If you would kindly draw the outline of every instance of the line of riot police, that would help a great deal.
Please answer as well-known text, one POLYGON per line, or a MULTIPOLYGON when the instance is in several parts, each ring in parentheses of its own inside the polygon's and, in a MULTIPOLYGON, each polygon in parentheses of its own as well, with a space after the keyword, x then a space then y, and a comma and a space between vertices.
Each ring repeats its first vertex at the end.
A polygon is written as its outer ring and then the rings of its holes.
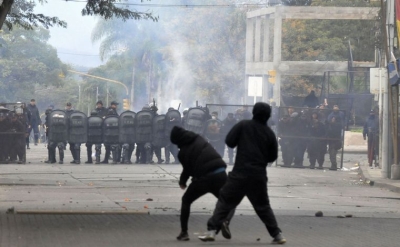
POLYGON ((307 151, 311 169, 314 169, 318 163, 318 168, 322 168, 325 160, 325 155, 328 151, 331 164, 330 170, 337 170, 337 158, 338 150, 342 149, 345 118, 345 114, 335 105, 332 111, 324 109, 317 109, 303 108, 295 109, 291 107, 285 108, 280 108, 280 113, 281 117, 278 123, 278 134, 280 147, 282 152, 283 166, 290 167, 293 163, 295 167, 303 167, 304 155, 307 151))
MULTIPOLYGON (((164 147, 166 164, 170 163, 170 156, 174 156, 174 163, 178 163, 178 148, 170 142, 170 132, 174 126, 181 126, 206 138, 223 157, 225 150, 224 138, 229 131, 238 121, 231 112, 224 121, 219 120, 217 111, 210 114, 208 109, 204 107, 195 107, 185 110, 182 117, 178 110, 169 108, 166 114, 158 114, 155 104, 143 107, 139 112, 126 111, 119 115, 116 111, 117 102, 112 102, 109 109, 104 108, 99 100, 95 109, 88 118, 84 113, 73 110, 67 106, 67 110, 46 110, 46 131, 48 139, 48 158, 47 163, 56 163, 56 148, 58 147, 60 164, 64 163, 64 151, 68 142, 73 158, 72 163, 80 164, 81 145, 86 143, 87 151, 87 163, 108 164, 111 158, 113 163, 132 164, 132 156, 136 145, 136 163, 148 164, 153 162, 153 156, 155 155, 159 163, 164 163, 160 152, 164 147), (100 159, 102 144, 106 150, 103 161, 100 159), (95 149, 95 159, 91 158, 93 145, 95 149)), ((228 149, 229 161, 232 165, 234 153, 232 149, 228 149)))
POLYGON ((48 139, 48 159, 47 163, 56 163, 56 147, 59 151, 59 164, 64 163, 64 152, 67 143, 69 143, 70 148, 73 159, 72 163, 80 164, 81 145, 86 143, 88 160, 85 163, 93 163, 92 154, 92 149, 95 145, 95 163, 107 164, 111 158, 114 164, 118 163, 131 164, 131 158, 136 144, 137 148, 136 153, 137 158, 136 163, 152 163, 152 157, 154 152, 158 159, 158 163, 162 163, 161 154, 161 148, 165 148, 166 154, 168 164, 171 152, 177 162, 177 148, 172 146, 169 140, 170 132, 175 125, 181 125, 181 115, 179 111, 170 108, 166 114, 158 115, 156 106, 152 107, 145 107, 139 112, 126 111, 119 115, 116 111, 116 102, 111 102, 112 107, 108 109, 102 108, 102 103, 98 102, 96 110, 88 117, 82 112, 72 110, 53 110, 46 112, 46 131, 48 139), (102 145, 104 145, 106 152, 103 160, 100 159, 102 145))
POLYGON ((14 104, 4 103, 0 104, 0 163, 16 163, 21 164, 26 162, 26 158, 25 139, 27 135, 28 123, 28 119, 25 104, 19 102, 14 104))

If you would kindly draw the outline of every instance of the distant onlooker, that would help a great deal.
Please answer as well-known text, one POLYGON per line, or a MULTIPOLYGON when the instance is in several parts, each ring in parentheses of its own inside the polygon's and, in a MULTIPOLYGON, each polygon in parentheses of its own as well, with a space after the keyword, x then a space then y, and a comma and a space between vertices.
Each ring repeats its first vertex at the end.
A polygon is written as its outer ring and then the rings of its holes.
MULTIPOLYGON (((41 125, 42 121, 41 123, 40 115, 39 111, 36 105, 35 99, 31 99, 30 103, 27 107, 27 108, 30 113, 30 124, 29 122, 30 127, 28 131, 28 136, 29 136, 33 128, 34 134, 34 144, 37 145, 39 137, 39 125, 41 125)), ((27 139, 27 146, 29 149, 29 139, 27 139)))
POLYGON ((303 105, 304 106, 311 108, 315 108, 319 105, 319 101, 315 94, 315 92, 316 91, 312 90, 309 95, 305 97, 303 105))

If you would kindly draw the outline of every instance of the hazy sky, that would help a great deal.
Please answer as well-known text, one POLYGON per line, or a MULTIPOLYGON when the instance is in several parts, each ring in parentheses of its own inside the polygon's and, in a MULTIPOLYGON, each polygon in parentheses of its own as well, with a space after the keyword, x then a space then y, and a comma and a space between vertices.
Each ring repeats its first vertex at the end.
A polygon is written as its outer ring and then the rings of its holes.
POLYGON ((64 28, 56 27, 50 28, 50 33, 51 37, 49 43, 57 49, 59 57, 63 62, 90 67, 95 67, 102 64, 98 55, 99 51, 99 43, 92 44, 91 39, 91 32, 96 23, 96 18, 91 16, 82 16, 81 11, 85 4, 84 2, 67 2, 64 0, 48 0, 48 3, 42 5, 38 4, 34 11, 37 13, 42 13, 51 16, 56 16, 68 23, 68 27, 64 28))

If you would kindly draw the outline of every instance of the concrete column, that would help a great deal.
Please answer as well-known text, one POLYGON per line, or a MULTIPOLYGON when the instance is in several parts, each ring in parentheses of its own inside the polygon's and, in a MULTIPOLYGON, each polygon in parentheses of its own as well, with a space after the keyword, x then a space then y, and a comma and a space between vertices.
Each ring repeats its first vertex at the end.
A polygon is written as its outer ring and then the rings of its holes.
POLYGON ((270 36, 270 32, 269 28, 270 22, 270 18, 269 20, 267 15, 265 20, 264 18, 263 27, 264 27, 263 30, 264 35, 263 46, 263 61, 265 62, 269 62, 269 54, 270 36))
POLYGON ((262 101, 264 102, 268 102, 269 96, 268 88, 269 88, 268 76, 267 75, 263 75, 262 77, 263 83, 262 82, 263 86, 262 91, 263 91, 262 93, 263 97, 262 95, 262 101))
POLYGON ((253 62, 254 60, 254 18, 250 18, 252 19, 247 19, 246 36, 246 62, 253 62))
POLYGON ((274 25, 274 40, 273 55, 273 59, 274 69, 277 71, 276 76, 276 82, 274 86, 274 102, 275 100, 277 106, 280 106, 281 94, 281 75, 279 70, 278 69, 281 62, 282 42, 282 19, 281 14, 277 12, 275 16, 274 25))
POLYGON ((277 16, 275 17, 274 24, 274 41, 273 54, 273 58, 274 66, 278 66, 281 61, 281 56, 282 48, 281 50, 282 44, 282 19, 276 12, 277 16))
POLYGON ((259 17, 257 17, 255 23, 255 59, 254 57, 255 62, 260 62, 261 60, 261 18, 259 17))
POLYGON ((389 163, 391 161, 391 157, 389 157, 390 152, 389 151, 389 127, 390 129, 389 122, 389 106, 388 87, 388 83, 387 81, 384 85, 383 102, 383 117, 382 124, 383 122, 382 131, 382 168, 381 172, 382 178, 390 178, 389 163))

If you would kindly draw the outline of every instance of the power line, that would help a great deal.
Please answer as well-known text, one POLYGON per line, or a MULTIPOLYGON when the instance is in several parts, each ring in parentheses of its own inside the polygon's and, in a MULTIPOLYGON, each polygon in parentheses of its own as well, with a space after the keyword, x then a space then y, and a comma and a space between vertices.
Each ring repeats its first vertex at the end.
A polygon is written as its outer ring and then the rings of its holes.
POLYGON ((89 54, 83 54, 75 53, 61 52, 56 52, 59 54, 73 55, 80 56, 99 56, 101 55, 89 54))
MULTIPOLYGON (((223 8, 242 7, 262 7, 269 6, 269 4, 265 3, 251 3, 229 4, 157 4, 135 3, 125 3, 117 2, 112 4, 117 5, 131 6, 152 7, 156 7, 183 8, 223 8)), ((88 1, 82 0, 63 0, 61 1, 86 3, 88 1)))

